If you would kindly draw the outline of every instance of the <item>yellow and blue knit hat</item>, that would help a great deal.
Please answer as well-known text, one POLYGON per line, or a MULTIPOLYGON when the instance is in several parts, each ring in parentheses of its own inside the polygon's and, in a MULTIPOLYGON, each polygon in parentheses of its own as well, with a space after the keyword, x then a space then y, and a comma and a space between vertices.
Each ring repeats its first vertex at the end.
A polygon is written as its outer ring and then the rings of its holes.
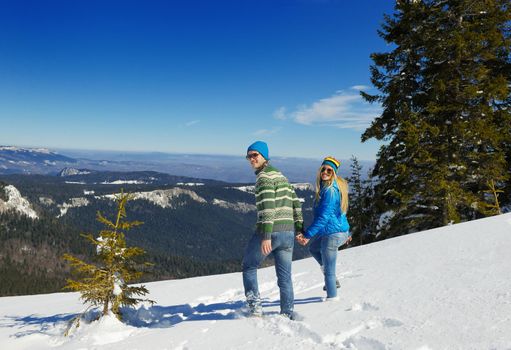
POLYGON ((340 161, 339 161, 333 157, 329 157, 331 156, 324 158, 322 165, 328 165, 333 168, 334 172, 337 172, 340 165, 341 164, 340 161))

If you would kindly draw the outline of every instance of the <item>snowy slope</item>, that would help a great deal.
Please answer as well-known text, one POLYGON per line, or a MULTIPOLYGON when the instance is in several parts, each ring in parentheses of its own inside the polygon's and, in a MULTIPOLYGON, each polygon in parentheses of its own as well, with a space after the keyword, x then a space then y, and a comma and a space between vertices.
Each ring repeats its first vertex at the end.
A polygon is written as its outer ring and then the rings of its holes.
POLYGON ((157 305, 128 314, 129 326, 107 318, 100 323, 84 324, 68 339, 61 335, 67 319, 82 309, 77 294, 72 293, 0 298, 0 349, 295 349, 511 349, 511 213, 499 216, 422 232, 339 252, 338 275, 342 285, 339 302, 323 302, 322 279, 317 264, 311 259, 296 261, 293 266, 296 306, 300 321, 290 321, 278 315, 278 293, 273 268, 260 269, 260 289, 266 301, 264 307, 266 315, 262 318, 247 318, 242 314, 243 296, 241 277, 239 273, 151 283, 147 285, 157 305))

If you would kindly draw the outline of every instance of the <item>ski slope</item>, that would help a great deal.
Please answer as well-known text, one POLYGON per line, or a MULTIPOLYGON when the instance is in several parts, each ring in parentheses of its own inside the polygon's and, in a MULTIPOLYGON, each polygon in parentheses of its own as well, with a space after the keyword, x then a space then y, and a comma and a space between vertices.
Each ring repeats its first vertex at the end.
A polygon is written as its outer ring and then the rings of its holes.
POLYGON ((127 314, 127 324, 110 317, 90 324, 84 323, 67 338, 62 335, 68 320, 83 309, 77 293, 62 293, 43 295, 0 298, 0 350, 21 349, 234 349, 372 349, 511 349, 511 213, 498 216, 421 232, 339 252, 337 273, 342 285, 339 302, 324 302, 323 282, 318 265, 313 259, 298 260, 292 265, 298 321, 291 321, 278 315, 278 289, 273 267, 259 270, 260 290, 265 301, 263 318, 248 318, 244 316, 242 279, 240 273, 147 283, 149 298, 158 302, 153 307, 143 306, 127 314))

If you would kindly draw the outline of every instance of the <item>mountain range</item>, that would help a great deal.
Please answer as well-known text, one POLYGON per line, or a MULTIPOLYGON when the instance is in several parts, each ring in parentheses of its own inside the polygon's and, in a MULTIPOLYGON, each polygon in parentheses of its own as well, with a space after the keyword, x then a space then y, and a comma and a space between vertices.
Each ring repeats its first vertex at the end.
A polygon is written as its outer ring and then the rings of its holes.
MULTIPOLYGON (((133 198, 128 204, 128 219, 143 221, 144 225, 126 234, 128 244, 139 246, 147 251, 149 259, 156 264, 146 279, 154 280, 233 271, 239 270, 244 247, 254 229, 256 212, 254 203, 253 184, 228 183, 215 180, 190 178, 149 171, 137 172, 102 172, 98 170, 66 168, 57 175, 0 175, 0 257, 3 261, 4 279, 0 294, 31 293, 60 290, 68 274, 68 268, 59 260, 62 253, 69 252, 91 258, 95 255, 79 233, 98 233, 103 227, 95 220, 98 210, 107 216, 115 213, 115 196, 121 189, 132 194, 133 198), (19 284, 19 276, 25 276, 22 281, 32 281, 31 285, 19 284)), ((305 218, 310 221, 313 191, 311 184, 294 184, 298 196, 302 198, 305 218)), ((309 255, 304 248, 296 248, 294 257, 298 259, 309 255)))
MULTIPOLYGON (((64 168, 83 169, 102 171, 118 171, 122 172, 143 171, 151 171, 195 178, 210 179, 234 183, 245 183, 254 181, 254 174, 244 158, 244 150, 240 150, 240 156, 196 154, 188 154, 117 152, 62 150, 56 151, 45 149, 25 148, 9 146, 0 146, 0 174, 45 174, 54 175, 60 173, 64 168)), ((318 169, 321 163, 321 159, 278 157, 272 157, 271 162, 278 168, 293 182, 304 182, 313 183, 318 169)), ((341 161, 340 174, 344 177, 349 176, 351 160, 341 161)), ((373 161, 359 161, 363 168, 362 174, 365 176, 373 165, 373 161)))
MULTIPOLYGON (((145 281, 238 271, 245 244, 254 230, 255 214, 253 187, 255 176, 243 156, 193 155, 158 153, 134 153, 62 150, 58 152, 49 149, 0 146, 0 268, 3 279, 0 289, 0 295, 27 294, 60 290, 69 274, 69 268, 61 260, 61 254, 70 253, 92 259, 95 253, 79 233, 97 233, 103 227, 95 220, 98 210, 108 216, 115 211, 114 195, 122 189, 133 194, 133 200, 127 205, 130 219, 143 221, 144 225, 127 235, 128 244, 140 246, 147 251, 148 259, 156 265, 146 276, 145 281)), ((305 223, 310 222, 314 179, 320 160, 273 157, 272 162, 294 183, 298 195, 303 201, 305 223)), ((296 247, 295 260, 308 256, 307 249, 296 247)), ((343 162, 340 173, 347 177, 349 170, 349 163, 343 162)), ((364 166, 368 169, 372 163, 367 161, 364 166)))

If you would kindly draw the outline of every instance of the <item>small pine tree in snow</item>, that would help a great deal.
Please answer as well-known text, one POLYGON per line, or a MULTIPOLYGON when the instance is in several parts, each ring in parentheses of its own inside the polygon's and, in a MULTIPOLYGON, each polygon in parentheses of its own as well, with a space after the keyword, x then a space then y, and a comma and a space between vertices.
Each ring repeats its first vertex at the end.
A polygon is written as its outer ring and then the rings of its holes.
POLYGON ((88 263, 68 254, 64 254, 64 259, 68 261, 73 269, 80 276, 77 280, 69 279, 65 288, 81 293, 81 299, 92 307, 102 307, 102 316, 112 313, 121 319, 120 306, 134 306, 140 302, 148 301, 153 304, 150 300, 138 298, 135 296, 143 296, 149 292, 144 286, 129 286, 128 283, 139 279, 143 274, 139 267, 151 265, 147 263, 140 264, 136 259, 146 252, 139 247, 127 247, 125 236, 123 232, 142 224, 140 221, 126 221, 126 205, 131 195, 122 192, 116 196, 117 206, 117 214, 113 221, 106 218, 98 211, 96 219, 107 227, 100 231, 99 237, 94 238, 92 234, 82 235, 92 244, 96 246, 98 264, 88 263))

